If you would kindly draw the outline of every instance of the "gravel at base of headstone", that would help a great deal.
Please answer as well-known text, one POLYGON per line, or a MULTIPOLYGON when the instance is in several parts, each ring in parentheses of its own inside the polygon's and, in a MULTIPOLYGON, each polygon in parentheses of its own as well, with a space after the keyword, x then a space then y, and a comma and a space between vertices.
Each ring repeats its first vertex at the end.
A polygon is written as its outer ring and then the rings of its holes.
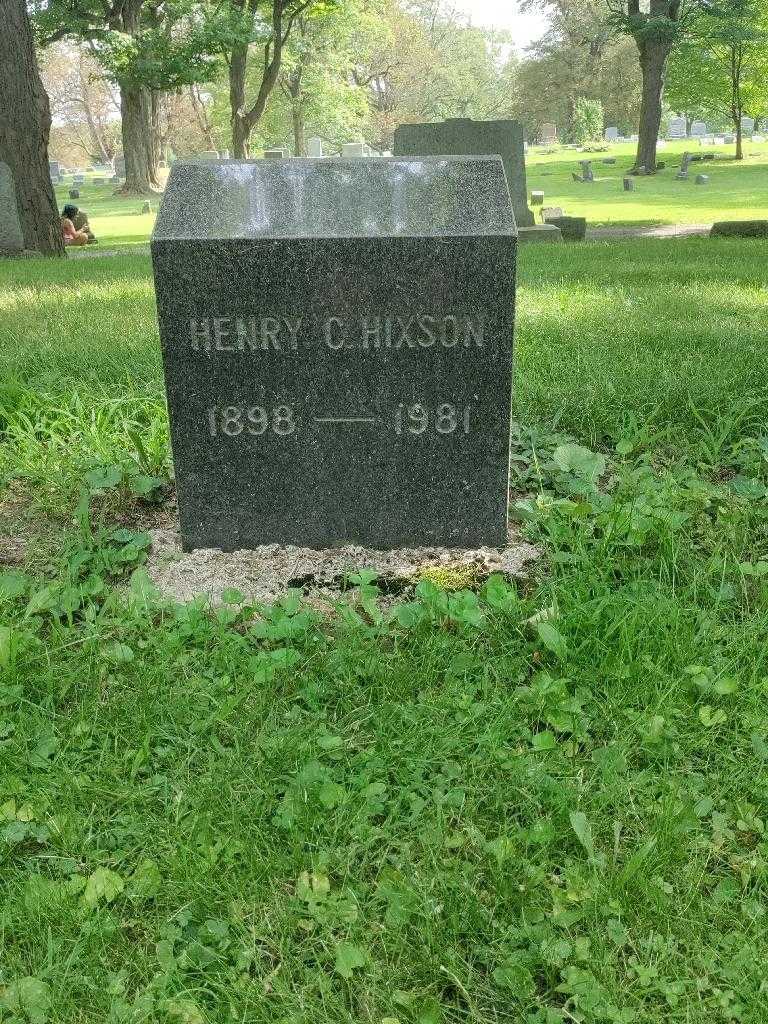
POLYGON ((375 571, 382 589, 397 592, 408 589, 423 577, 444 585, 464 587, 477 586, 496 572, 511 580, 528 578, 541 551, 510 531, 506 547, 469 549, 436 547, 406 548, 383 551, 354 546, 319 550, 294 546, 264 545, 253 549, 225 553, 217 549, 202 549, 182 554, 178 532, 171 530, 151 531, 152 548, 145 568, 151 582, 165 597, 182 602, 205 596, 214 604, 221 603, 221 594, 229 588, 239 591, 250 601, 268 603, 277 600, 292 588, 302 589, 305 593, 336 597, 347 587, 349 574, 364 569, 375 571))
POLYGON ((754 220, 752 221, 731 221, 714 223, 710 232, 710 237, 768 238, 768 220, 754 220))
POLYGON ((586 218, 571 216, 548 216, 545 222, 559 228, 564 240, 581 241, 586 240, 587 222, 586 218))

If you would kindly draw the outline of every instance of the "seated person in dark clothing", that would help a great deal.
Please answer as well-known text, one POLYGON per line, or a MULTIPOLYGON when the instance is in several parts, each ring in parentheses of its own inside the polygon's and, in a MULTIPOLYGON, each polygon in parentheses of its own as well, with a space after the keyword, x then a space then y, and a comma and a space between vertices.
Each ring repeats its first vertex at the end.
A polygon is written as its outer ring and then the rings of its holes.
POLYGON ((92 244, 98 242, 90 227, 87 214, 72 204, 66 204, 62 211, 62 227, 65 239, 65 244, 92 244), (72 233, 66 224, 67 220, 71 224, 75 237, 72 237, 72 233), (86 241, 82 242, 75 236, 84 236, 86 241))

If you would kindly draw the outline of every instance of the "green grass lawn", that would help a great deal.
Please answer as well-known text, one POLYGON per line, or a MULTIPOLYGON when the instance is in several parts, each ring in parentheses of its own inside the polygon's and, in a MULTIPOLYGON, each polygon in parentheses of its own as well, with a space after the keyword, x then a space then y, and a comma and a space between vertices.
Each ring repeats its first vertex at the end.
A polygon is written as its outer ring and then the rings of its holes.
MULTIPOLYGON (((560 206, 570 215, 587 217, 591 226, 636 226, 658 224, 710 223, 719 220, 768 218, 768 144, 745 143, 745 160, 738 164, 733 158, 733 146, 699 147, 695 140, 684 143, 675 143, 660 151, 659 158, 668 162, 667 169, 655 176, 635 179, 635 192, 625 194, 622 183, 624 172, 632 165, 635 147, 631 144, 613 144, 602 153, 584 154, 562 148, 551 151, 532 146, 527 157, 528 189, 544 189, 546 206, 560 206), (675 181, 675 175, 685 148, 695 153, 716 153, 715 164, 692 164, 689 181, 675 181), (578 160, 584 157, 592 157, 596 181, 591 184, 573 183, 572 173, 579 171, 578 160), (710 175, 710 184, 696 187, 693 179, 699 170, 710 175), (608 166, 600 163, 604 157, 616 157, 617 165, 608 166)), ((91 184, 92 174, 84 185, 78 186, 81 196, 75 202, 88 212, 101 247, 111 249, 148 242, 156 213, 142 215, 143 199, 115 196, 115 186, 91 184)), ((68 200, 70 183, 55 188, 60 209, 68 200)), ((151 199, 155 213, 161 199, 151 199)))
POLYGON ((72 185, 69 179, 65 183, 55 187, 56 199, 60 211, 66 203, 71 202, 87 211, 92 229, 97 238, 101 249, 111 249, 138 244, 147 244, 151 233, 161 196, 149 197, 154 212, 150 214, 141 213, 145 200, 140 197, 125 197, 115 194, 117 186, 108 184, 99 185, 93 184, 94 175, 86 175, 86 183, 79 185, 72 185), (71 201, 68 194, 73 187, 80 191, 80 197, 71 201))
POLYGON ((537 577, 516 589, 494 580, 476 592, 445 593, 424 583, 393 611, 380 611, 374 584, 357 585, 333 617, 324 619, 294 596, 256 615, 235 595, 219 610, 161 602, 145 585, 143 521, 153 518, 124 482, 87 501, 86 473, 117 465, 130 484, 135 467, 164 479, 169 457, 149 259, 141 254, 76 262, 13 261, 0 265, 0 310, 6 342, 0 351, 0 533, 29 536, 29 563, 0 576, 0 1020, 15 1024, 236 1024, 503 1024, 763 1024, 768 1018, 764 960, 768 930, 768 406, 764 243, 694 239, 528 248, 522 255, 515 403, 514 514, 546 553, 537 577))
POLYGON ((623 192, 623 177, 634 161, 635 145, 627 143, 608 146, 605 152, 585 153, 559 148, 553 151, 532 146, 526 158, 528 188, 545 191, 545 206, 561 206, 568 215, 587 217, 591 226, 711 223, 718 220, 768 219, 768 143, 745 142, 745 158, 741 163, 733 160, 734 146, 699 146, 696 140, 670 143, 658 152, 658 159, 666 163, 666 169, 652 176, 635 179, 634 192, 623 192), (715 162, 691 164, 689 180, 679 182, 675 177, 685 149, 694 154, 716 154, 715 162), (573 182, 572 173, 581 173, 578 161, 585 158, 593 159, 594 183, 573 182), (709 184, 699 186, 694 183, 697 172, 709 175, 709 184), (616 165, 603 165, 601 159, 615 157, 616 165))

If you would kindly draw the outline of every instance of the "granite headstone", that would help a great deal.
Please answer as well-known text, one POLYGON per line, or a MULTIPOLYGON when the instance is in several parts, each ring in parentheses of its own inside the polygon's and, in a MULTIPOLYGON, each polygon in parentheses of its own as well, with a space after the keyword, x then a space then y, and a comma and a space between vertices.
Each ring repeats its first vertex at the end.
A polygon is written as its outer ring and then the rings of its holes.
POLYGON ((322 138, 314 136, 308 139, 307 144, 307 156, 314 158, 320 158, 324 156, 323 142, 322 138))
POLYGON ((440 123, 404 124, 397 127, 394 136, 394 155, 501 155, 516 221, 518 226, 534 226, 535 216, 528 206, 528 198, 522 124, 518 122, 509 120, 477 121, 469 119, 450 119, 440 123))
POLYGON ((246 548, 273 542, 319 547, 359 543, 375 549, 412 545, 503 545, 506 541, 516 246, 516 226, 499 157, 422 157, 368 160, 322 159, 176 163, 172 169, 152 238, 153 263, 184 547, 246 548))
POLYGON ((685 117, 672 117, 669 121, 667 135, 667 139, 683 139, 687 137, 687 121, 685 117))
POLYGON ((610 142, 614 142, 618 140, 619 136, 619 132, 618 127, 612 126, 605 129, 604 137, 605 141, 610 142))
POLYGON ((542 123, 540 134, 541 144, 546 146, 556 143, 557 139, 557 126, 553 123, 542 123))
POLYGON ((19 214, 15 187, 10 168, 6 163, 0 161, 0 253, 13 253, 23 251, 24 247, 24 241, 19 214))

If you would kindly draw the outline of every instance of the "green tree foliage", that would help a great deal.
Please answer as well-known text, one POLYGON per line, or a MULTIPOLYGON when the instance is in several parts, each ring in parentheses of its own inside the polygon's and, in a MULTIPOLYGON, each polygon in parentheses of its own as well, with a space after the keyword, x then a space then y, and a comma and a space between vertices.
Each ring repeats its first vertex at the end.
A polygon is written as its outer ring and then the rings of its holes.
POLYGON ((619 30, 630 36, 636 44, 642 79, 642 91, 638 130, 639 137, 635 166, 638 171, 643 168, 649 172, 655 172, 658 136, 662 118, 664 89, 669 57, 679 45, 701 9, 709 4, 710 0, 607 0, 611 14, 610 21, 619 30))
POLYGON ((573 121, 572 134, 573 142, 583 144, 601 140, 604 126, 604 115, 602 103, 598 100, 593 100, 581 97, 576 102, 573 121))
POLYGON ((556 0, 526 0, 525 10, 546 9, 551 23, 548 32, 530 48, 518 71, 514 112, 522 120, 530 138, 537 137, 542 123, 554 122, 566 137, 572 136, 577 101, 581 96, 602 102, 606 124, 615 125, 626 135, 636 130, 639 114, 641 77, 632 40, 616 33, 609 23, 609 10, 606 0, 556 0))
POLYGON ((671 60, 667 86, 668 100, 679 109, 730 122, 736 134, 737 159, 743 159, 741 119, 744 114, 757 119, 768 113, 768 13, 762 0, 719 0, 696 20, 688 37, 671 60))
POLYGON ((466 16, 438 0, 418 0, 405 6, 394 0, 381 0, 368 22, 366 35, 358 34, 357 58, 353 70, 354 80, 368 89, 370 104, 370 120, 366 136, 377 149, 390 149, 394 128, 398 123, 459 117, 488 118, 509 116, 514 100, 516 58, 511 50, 509 34, 474 27, 466 16))
MULTIPOLYGON (((261 117, 250 135, 251 151, 273 146, 287 146, 297 155, 305 155, 307 138, 318 135, 332 148, 359 136, 364 128, 368 110, 367 89, 354 81, 352 73, 358 31, 366 16, 366 4, 361 0, 349 0, 329 11, 310 11, 299 16, 283 49, 277 82, 261 117)), ((231 114, 228 82, 217 81, 211 85, 211 118, 218 138, 226 138, 229 132, 231 114)), ((250 61, 246 72, 245 93, 256 96, 262 81, 262 67, 255 61, 250 61)))
POLYGON ((205 0, 49 0, 36 12, 36 29, 42 43, 69 38, 88 42, 108 76, 116 82, 120 89, 123 145, 126 163, 126 191, 145 192, 158 184, 157 171, 159 152, 157 123, 160 93, 193 82, 205 81, 213 75, 222 36, 226 38, 242 30, 240 24, 225 18, 205 0))

